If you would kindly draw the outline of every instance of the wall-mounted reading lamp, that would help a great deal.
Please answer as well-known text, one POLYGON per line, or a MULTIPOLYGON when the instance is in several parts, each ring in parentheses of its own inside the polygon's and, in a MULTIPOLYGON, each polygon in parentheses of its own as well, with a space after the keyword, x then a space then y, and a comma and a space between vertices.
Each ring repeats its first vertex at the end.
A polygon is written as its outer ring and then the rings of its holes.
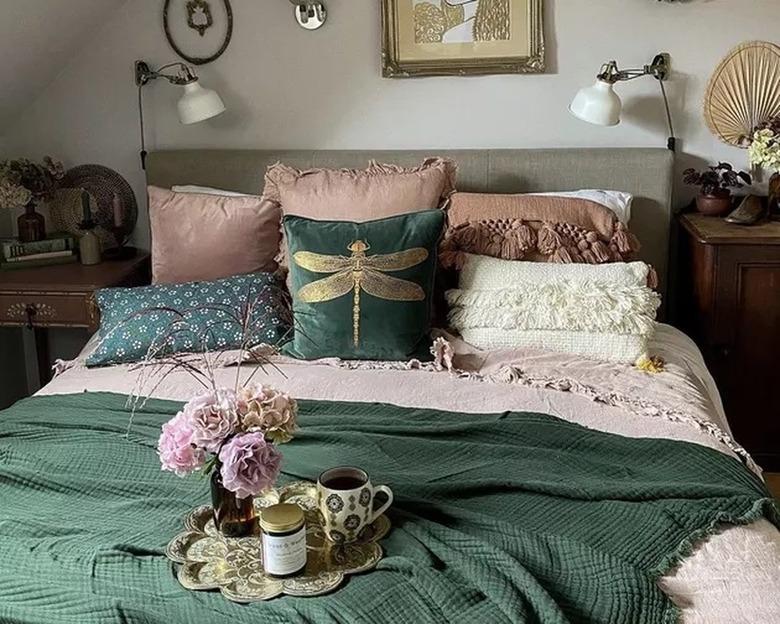
POLYGON ((138 60, 135 64, 135 82, 138 88, 138 98, 141 141, 141 149, 140 154, 142 166, 145 170, 146 155, 142 91, 144 87, 150 82, 159 78, 163 78, 171 84, 183 87, 184 92, 179 100, 177 105, 179 118, 182 124, 188 125, 207 120, 220 114, 226 110, 224 103, 216 91, 202 87, 198 82, 198 78, 190 66, 178 62, 172 63, 152 71, 146 62, 138 60), (163 73, 172 68, 176 68, 176 73, 163 73))
POLYGON ((664 83, 669 74, 669 57, 665 54, 658 54, 653 60, 651 64, 639 69, 619 69, 616 61, 611 61, 603 65, 594 85, 581 89, 576 95, 569 108, 570 112, 579 119, 596 125, 607 126, 614 126, 620 123, 622 108, 622 103, 614 88, 615 83, 631 80, 645 76, 651 76, 658 80, 663 98, 670 136, 667 145, 669 149, 674 151, 676 147, 672 118, 664 83))

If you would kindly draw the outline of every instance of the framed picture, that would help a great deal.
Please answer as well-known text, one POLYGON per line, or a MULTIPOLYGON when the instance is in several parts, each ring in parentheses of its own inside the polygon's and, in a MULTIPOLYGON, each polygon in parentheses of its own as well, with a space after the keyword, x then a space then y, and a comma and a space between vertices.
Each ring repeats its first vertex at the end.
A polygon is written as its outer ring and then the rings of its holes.
POLYGON ((383 75, 389 78, 443 75, 468 75, 514 73, 540 73, 544 71, 543 0, 382 0, 383 28, 383 75))

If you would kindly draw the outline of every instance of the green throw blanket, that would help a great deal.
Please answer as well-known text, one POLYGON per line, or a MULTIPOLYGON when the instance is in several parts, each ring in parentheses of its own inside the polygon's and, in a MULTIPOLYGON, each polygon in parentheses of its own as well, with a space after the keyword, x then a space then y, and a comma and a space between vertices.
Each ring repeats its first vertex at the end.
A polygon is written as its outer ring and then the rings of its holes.
POLYGON ((182 518, 194 506, 208 502, 208 482, 196 477, 181 479, 160 470, 155 448, 161 424, 181 407, 174 402, 152 401, 136 416, 128 439, 125 435, 129 417, 123 395, 92 393, 27 399, 0 414, 0 623, 140 624, 343 623, 502 623, 671 623, 678 617, 675 606, 657 587, 656 580, 690 550, 694 541, 709 534, 720 523, 746 523, 764 515, 777 522, 776 510, 763 484, 734 458, 697 445, 666 440, 626 438, 590 430, 547 415, 524 413, 469 415, 382 405, 301 401, 300 435, 284 448, 284 479, 314 479, 323 468, 347 463, 364 467, 377 482, 392 486, 397 499, 390 513, 394 528, 382 543, 386 554, 376 571, 351 578, 337 592, 318 598, 281 597, 265 603, 237 606, 214 592, 188 592, 176 582, 174 565, 162 555, 166 543, 182 529, 182 518))

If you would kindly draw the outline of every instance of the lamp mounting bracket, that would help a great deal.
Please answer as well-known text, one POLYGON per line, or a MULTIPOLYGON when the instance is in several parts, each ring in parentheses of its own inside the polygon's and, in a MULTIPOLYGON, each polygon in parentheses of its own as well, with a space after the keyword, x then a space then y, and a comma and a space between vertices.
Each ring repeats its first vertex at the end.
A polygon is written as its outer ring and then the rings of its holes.
POLYGON ((616 61, 613 60, 603 65, 597 78, 607 83, 614 84, 618 82, 627 81, 649 75, 661 81, 667 80, 670 72, 670 56, 664 52, 656 55, 651 63, 640 68, 628 69, 620 69, 616 61))
POLYGON ((197 81, 197 77, 189 66, 183 63, 176 62, 165 65, 157 70, 152 70, 146 61, 136 60, 134 64, 134 69, 135 83, 138 87, 142 87, 146 85, 150 82, 159 78, 163 78, 172 84, 182 86, 193 83, 197 81), (177 73, 165 73, 162 71, 173 67, 177 67, 177 73))
POLYGON ((315 30, 323 26, 327 18, 327 11, 323 2, 318 0, 289 0, 295 6, 294 15, 297 23, 303 28, 309 30, 315 30))

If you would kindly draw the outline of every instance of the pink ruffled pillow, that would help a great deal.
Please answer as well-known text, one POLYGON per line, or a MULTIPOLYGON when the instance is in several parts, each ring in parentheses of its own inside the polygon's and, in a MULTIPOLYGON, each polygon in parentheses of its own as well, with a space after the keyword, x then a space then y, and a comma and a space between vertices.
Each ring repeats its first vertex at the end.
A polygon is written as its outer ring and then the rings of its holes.
POLYGON ((274 259, 279 247, 279 227, 281 216, 278 206, 261 200, 258 196, 225 196, 197 193, 177 193, 150 185, 148 189, 152 245, 152 280, 155 284, 213 280, 257 271, 272 272, 278 268, 274 259))
MULTIPOLYGON (((442 207, 454 189, 457 167, 453 160, 442 158, 429 158, 418 167, 408 168, 371 161, 365 170, 345 169, 314 169, 303 171, 280 163, 270 166, 266 172, 263 199, 270 204, 277 206, 284 215, 292 215, 321 220, 362 222, 442 207)), ((286 267, 286 245, 283 240, 277 259, 281 267, 286 267)))

